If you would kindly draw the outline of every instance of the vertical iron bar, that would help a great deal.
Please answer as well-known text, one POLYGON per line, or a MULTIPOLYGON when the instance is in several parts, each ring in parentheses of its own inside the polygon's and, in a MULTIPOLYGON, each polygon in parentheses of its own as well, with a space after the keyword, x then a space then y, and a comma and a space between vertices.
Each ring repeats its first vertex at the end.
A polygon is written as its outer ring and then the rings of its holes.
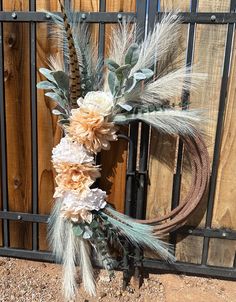
MULTIPOLYGON (((224 60, 224 64, 222 77, 220 95, 217 123, 215 139, 213 160, 212 165, 212 171, 209 186, 209 190, 207 210, 205 227, 207 228, 211 227, 213 213, 215 193, 216 188, 217 176, 220 155, 222 134, 223 130, 224 114, 226 106, 227 98, 226 100, 227 91, 227 87, 230 67, 230 63, 232 50, 233 40, 235 26, 232 22, 228 26, 227 36, 226 40, 224 60)), ((208 237, 204 237, 202 258, 201 262, 203 265, 207 264, 208 255, 210 238, 208 237)), ((236 0, 231 0, 230 10, 231 12, 235 11, 236 7, 236 0)))
MULTIPOLYGON (((3 33, 3 24, 1 21, 0 26, 0 110, 1 142, 1 177, 2 195, 3 211, 8 211, 8 193, 7 172, 7 146, 6 137, 5 102, 5 97, 4 74, 4 56, 3 33)), ((9 224, 7 219, 3 219, 3 244, 5 248, 9 247, 9 224)), ((2 11, 3 7, 2 5, 2 1, 0 1, 0 10, 2 11)))
MULTIPOLYGON (((145 217, 146 207, 147 178, 147 172, 146 174, 147 166, 148 149, 149 141, 149 127, 147 124, 141 123, 141 127, 137 129, 138 132, 140 128, 140 149, 139 170, 138 177, 135 182, 135 187, 137 186, 136 204, 135 213, 134 212, 135 217, 141 219, 145 217)), ((139 39, 143 39, 145 37, 146 29, 146 20, 147 16, 146 14, 147 6, 148 2, 143 0, 144 1, 136 1, 136 14, 137 18, 136 22, 138 27, 141 31, 139 39)), ((138 248, 135 248, 134 275, 135 279, 135 283, 139 286, 141 285, 143 277, 142 265, 143 251, 138 248)), ((137 158, 137 152, 136 155, 137 158)))
MULTIPOLYGON (((36 80, 36 23, 32 22, 30 24, 30 65, 31 85, 30 89, 31 101, 31 128, 32 150, 32 210, 33 214, 38 214, 38 156, 37 133, 37 103, 36 80)), ((38 250, 38 224, 33 222, 33 228, 32 237, 33 235, 32 244, 33 250, 38 250)), ((36 0, 30 0, 30 11, 36 11, 36 0)))
MULTIPOLYGON (((105 37, 105 24, 101 22, 99 24, 99 39, 98 52, 98 56, 103 62, 104 55, 105 37)), ((99 12, 105 12, 106 8, 106 4, 105 0, 100 0, 99 3, 99 12)))
MULTIPOLYGON (((173 209, 177 207, 179 203, 180 194, 181 188, 181 171, 182 163, 183 149, 183 145, 182 141, 179 141, 177 160, 176 168, 176 172, 174 175, 173 180, 172 199, 171 208, 173 209)), ((189 27, 188 36, 188 41, 186 59, 186 63, 187 67, 192 65, 193 53, 194 44, 195 30, 195 25, 194 23, 190 23, 189 27)), ((183 109, 187 109, 186 103, 187 105, 189 98, 189 91, 184 91, 182 97, 182 99, 183 109)), ((198 1, 196 0, 191 0, 191 13, 195 13, 197 10, 197 5, 198 1)), ((170 241, 172 244, 176 244, 176 237, 177 239, 176 233, 174 234, 170 234, 170 241)))

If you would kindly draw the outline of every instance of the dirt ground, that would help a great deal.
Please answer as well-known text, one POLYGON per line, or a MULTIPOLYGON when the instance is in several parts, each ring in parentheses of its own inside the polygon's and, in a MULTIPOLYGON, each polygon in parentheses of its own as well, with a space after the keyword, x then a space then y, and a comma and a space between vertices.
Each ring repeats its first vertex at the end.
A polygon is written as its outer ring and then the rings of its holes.
MULTIPOLYGON (((130 286, 126 291, 122 291, 122 272, 115 272, 115 278, 110 282, 105 271, 97 271, 98 278, 97 279, 98 288, 97 297, 93 298, 88 297, 80 286, 78 297, 76 302, 93 302, 97 301, 106 302, 112 302, 116 301, 127 302, 195 302, 236 302, 236 282, 211 279, 168 274, 154 275, 150 274, 149 278, 145 279, 143 284, 140 289, 135 289, 130 286)), ((0 258, 0 302, 14 301, 25 302, 63 302, 61 295, 61 265, 6 258, 0 258)))

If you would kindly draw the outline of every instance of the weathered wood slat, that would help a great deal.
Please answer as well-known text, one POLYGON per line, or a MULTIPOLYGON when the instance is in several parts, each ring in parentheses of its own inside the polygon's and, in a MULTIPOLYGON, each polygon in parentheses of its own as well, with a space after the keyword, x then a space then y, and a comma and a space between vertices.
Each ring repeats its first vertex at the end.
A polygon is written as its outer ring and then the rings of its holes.
MULTIPOLYGON (((113 142, 110 152, 103 151, 101 154, 101 164, 103 168, 102 173, 102 177, 100 183, 101 188, 105 190, 109 193, 108 200, 118 211, 124 211, 125 186, 126 180, 126 173, 127 151, 127 141, 121 139, 117 142, 113 142)), ((136 9, 135 5, 135 1, 112 1, 108 0, 110 1, 106 1, 106 11, 108 12, 117 11, 121 12, 125 11, 132 12, 136 9)), ((105 38, 105 58, 108 52, 110 41, 111 25, 106 25, 105 30, 106 35, 105 38)), ((121 132, 127 135, 128 133, 128 129, 123 127, 121 132)))
MULTIPOLYGON (((61 136, 61 130, 57 123, 57 118, 50 112, 55 105, 50 99, 45 96, 43 90, 37 90, 37 107, 38 129, 38 206, 40 214, 49 214, 53 203, 54 183, 54 172, 51 161, 51 152, 53 147, 58 143, 61 136)), ((49 26, 45 23, 43 24, 37 24, 37 70, 41 67, 47 67, 47 59, 49 55, 54 54, 58 51, 57 46, 57 41, 48 39, 48 34, 49 26)), ((42 0, 37 2, 37 10, 46 9, 50 11, 60 11, 58 1, 52 1, 42 0)), ((41 251, 47 249, 46 234, 47 232, 46 225, 42 224, 39 227, 39 247, 41 251)), ((38 71, 37 76, 38 81, 44 79, 38 71)))
MULTIPOLYGON (((195 33, 194 58, 193 61, 195 65, 193 69, 206 74, 208 78, 202 82, 202 84, 196 92, 191 91, 190 100, 191 104, 190 105, 191 108, 199 108, 205 110, 206 117, 207 123, 206 121, 205 131, 208 136, 206 139, 211 160, 213 156, 214 144, 220 92, 222 71, 223 65, 227 26, 223 25, 216 26, 212 25, 197 25, 195 33)), ((222 11, 229 11, 229 0, 224 1, 199 1, 198 10, 200 12, 204 12, 213 11, 217 12, 222 11)), ((189 220, 189 225, 204 227, 208 196, 208 192, 206 192, 201 204, 189 220)), ((188 190, 190 184, 189 182, 191 177, 188 171, 188 166, 186 158, 184 158, 181 187, 181 197, 185 196, 188 190)), ((177 247, 177 253, 182 261, 182 255, 189 253, 193 256, 195 252, 196 259, 199 259, 199 255, 198 250, 194 244, 192 244, 188 247, 185 243, 180 241, 177 247)))
MULTIPOLYGON (((32 184, 31 161, 31 129, 30 106, 30 94, 29 55, 29 24, 12 24, 4 24, 3 28, 4 44, 4 58, 5 68, 4 72, 5 80, 6 118, 7 144, 7 158, 9 202, 9 210, 16 211, 30 212, 32 207, 31 202, 31 188, 32 184)), ((11 247, 31 248, 31 227, 30 223, 20 222, 10 222, 10 243, 11 247)), ((3 3, 4 10, 28 10, 28 3, 16 0, 10 2, 5 0, 3 3)))

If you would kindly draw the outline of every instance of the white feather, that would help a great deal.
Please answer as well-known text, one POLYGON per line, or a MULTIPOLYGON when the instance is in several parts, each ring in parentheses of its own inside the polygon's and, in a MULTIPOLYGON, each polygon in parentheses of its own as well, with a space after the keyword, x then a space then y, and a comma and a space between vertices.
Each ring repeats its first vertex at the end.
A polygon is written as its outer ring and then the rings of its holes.
POLYGON ((65 237, 65 222, 63 218, 62 218, 60 214, 62 203, 63 200, 61 198, 57 198, 50 216, 48 227, 48 238, 49 244, 58 262, 61 262, 63 255, 64 251, 65 237))
POLYGON ((180 20, 177 16, 177 10, 176 12, 172 12, 165 14, 161 21, 155 24, 154 29, 148 33, 146 37, 143 41, 140 46, 140 53, 138 61, 136 65, 132 69, 130 75, 132 75, 140 69, 145 68, 149 68, 155 65, 157 61, 159 61, 163 59, 165 55, 169 52, 175 47, 178 40, 180 36, 180 20))
POLYGON ((183 67, 171 72, 170 72, 163 76, 158 78, 154 81, 146 84, 143 90, 140 91, 140 95, 139 97, 142 102, 147 103, 162 103, 163 100, 170 100, 179 97, 180 99, 183 90, 189 91, 190 89, 195 90, 197 89, 206 77, 206 75, 201 73, 191 73, 191 67, 183 67))
POLYGON ((140 120, 145 122, 151 125, 156 128, 161 132, 172 135, 174 134, 183 135, 187 134, 193 136, 203 128, 203 124, 207 122, 207 121, 204 117, 203 111, 197 110, 174 110, 168 109, 170 110, 163 110, 144 113, 132 114, 128 115, 122 114, 118 114, 112 119, 116 123, 126 123, 133 120, 140 120))
POLYGON ((93 269, 90 258, 90 247, 88 242, 83 239, 79 239, 80 253, 80 267, 83 283, 83 285, 87 293, 88 293, 92 296, 95 296, 96 294, 96 287, 93 273, 93 269))
POLYGON ((79 252, 79 246, 75 236, 74 237, 73 229, 73 225, 69 222, 67 222, 66 225, 65 239, 66 239, 65 247, 63 255, 63 290, 64 296, 66 300, 70 300, 74 299, 77 291, 76 276, 76 257, 79 252))
POLYGON ((153 233, 153 227, 149 225, 137 223, 135 220, 125 215, 118 212, 110 207, 107 207, 107 212, 111 213, 111 216, 105 213, 103 213, 108 219, 108 221, 121 231, 124 236, 134 245, 136 244, 140 247, 146 247, 151 249, 156 252, 164 259, 171 261, 175 261, 175 258, 171 252, 171 245, 163 241, 156 237, 153 233), (117 219, 113 218, 117 216, 117 219))
POLYGON ((131 44, 135 42, 137 37, 137 30, 136 23, 131 23, 131 20, 128 20, 124 18, 119 24, 118 26, 116 25, 111 28, 110 43, 109 54, 109 58, 115 61, 117 64, 122 65, 124 64, 125 55, 127 51, 131 44))

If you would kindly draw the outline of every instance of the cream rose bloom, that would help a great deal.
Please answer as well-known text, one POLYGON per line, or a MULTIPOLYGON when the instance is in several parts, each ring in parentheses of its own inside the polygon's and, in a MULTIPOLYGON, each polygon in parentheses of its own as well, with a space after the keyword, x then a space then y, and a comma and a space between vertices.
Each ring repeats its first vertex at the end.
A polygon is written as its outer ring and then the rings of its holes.
POLYGON ((93 92, 89 92, 85 95, 84 99, 80 98, 78 101, 78 105, 82 108, 91 111, 95 111, 100 113, 101 115, 106 116, 110 114, 113 106, 113 99, 112 94, 101 91, 91 91, 93 92))
POLYGON ((70 191, 66 192, 64 196, 62 205, 61 210, 61 216, 74 222, 79 222, 81 219, 89 223, 91 223, 92 219, 92 214, 90 211, 94 210, 98 211, 106 206, 106 192, 102 191, 101 189, 95 188, 90 190, 89 190, 85 196, 84 195, 82 196, 74 193, 70 191))

